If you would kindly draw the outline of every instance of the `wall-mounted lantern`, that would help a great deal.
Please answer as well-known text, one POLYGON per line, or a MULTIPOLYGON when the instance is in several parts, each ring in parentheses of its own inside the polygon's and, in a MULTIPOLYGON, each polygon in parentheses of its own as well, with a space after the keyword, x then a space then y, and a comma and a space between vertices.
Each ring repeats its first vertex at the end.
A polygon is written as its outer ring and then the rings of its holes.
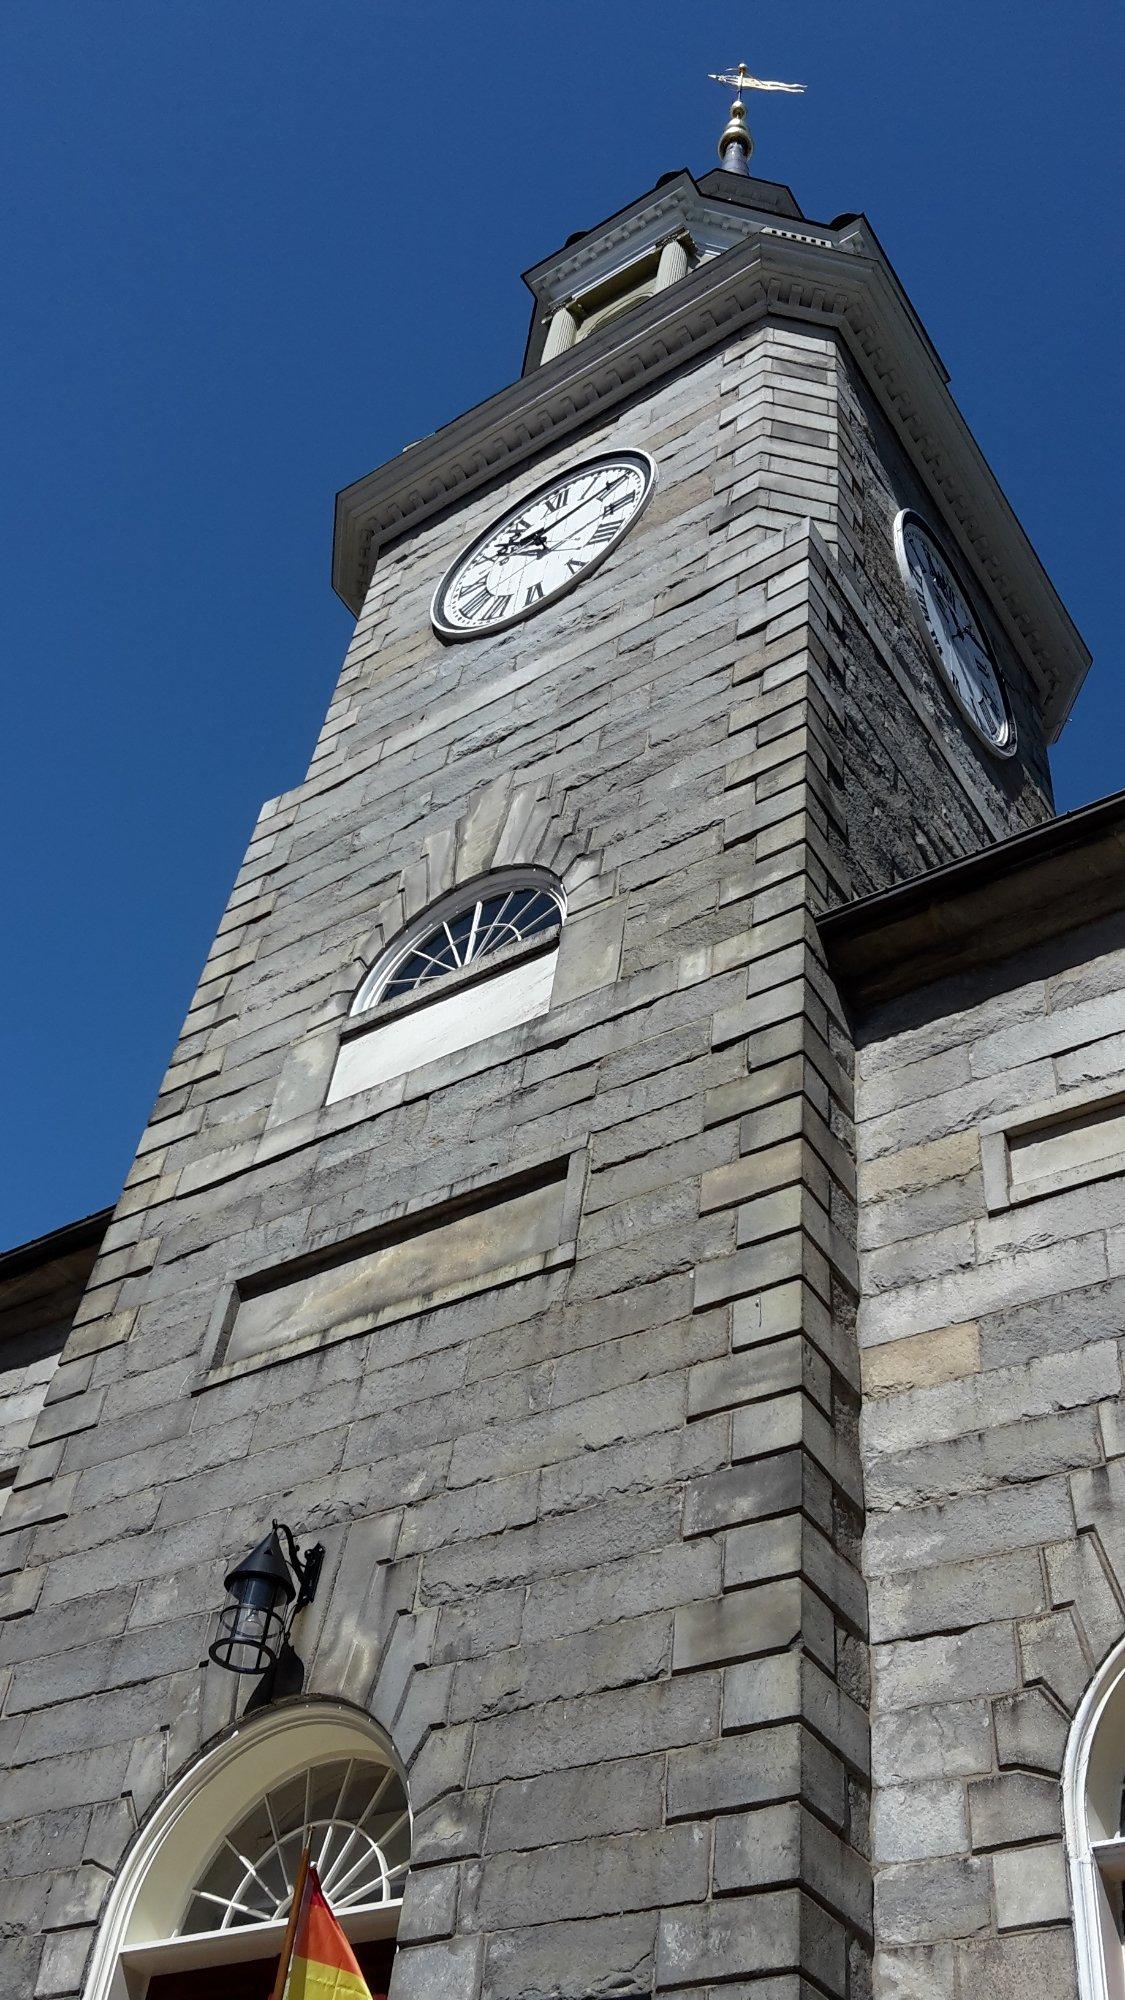
POLYGON ((228 1601, 220 1612, 219 1635, 208 1654, 219 1665, 237 1674, 256 1675, 277 1664, 295 1615, 314 1599, 325 1552, 318 1542, 301 1555, 289 1527, 275 1521, 269 1534, 225 1576, 228 1601))

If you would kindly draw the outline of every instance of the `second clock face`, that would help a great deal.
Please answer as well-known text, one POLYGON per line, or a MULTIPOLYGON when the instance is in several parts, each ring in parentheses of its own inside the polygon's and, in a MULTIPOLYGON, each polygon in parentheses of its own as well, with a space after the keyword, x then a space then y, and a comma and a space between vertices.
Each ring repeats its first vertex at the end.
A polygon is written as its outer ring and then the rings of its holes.
POLYGON ((534 492, 492 525, 455 561, 436 591, 431 612, 434 628, 448 638, 465 638, 506 627, 552 603, 586 577, 612 552, 644 507, 655 481, 655 466, 645 453, 621 452, 588 459, 534 492))
POLYGON ((895 521, 895 542, 900 569, 912 599, 925 640, 957 704, 976 734, 995 755, 1012 756, 1016 747, 1016 725, 988 639, 948 558, 919 515, 905 509, 895 521))

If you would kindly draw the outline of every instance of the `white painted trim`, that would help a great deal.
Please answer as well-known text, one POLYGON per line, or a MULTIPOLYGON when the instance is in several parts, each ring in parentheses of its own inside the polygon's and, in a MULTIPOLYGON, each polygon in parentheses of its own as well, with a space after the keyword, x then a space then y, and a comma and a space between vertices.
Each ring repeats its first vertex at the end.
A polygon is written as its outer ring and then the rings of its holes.
MULTIPOLYGON (((147 1944, 126 1947, 123 1956, 127 1971, 153 1975, 249 1962, 279 1954, 287 1928, 287 1918, 276 1922, 184 1935, 147 1944)), ((388 1902, 336 1913, 338 1921, 352 1944, 396 1937, 403 1899, 388 1902)))
POLYGON ((439 990, 431 997, 422 987, 417 997, 428 1002, 384 1018, 375 1012, 365 1032, 341 1040, 325 1102, 329 1106, 381 1086, 539 1018, 549 1011, 559 953, 558 932, 553 930, 553 949, 526 953, 515 962, 493 970, 487 956, 479 963, 490 975, 456 985, 448 993, 437 979, 429 983, 439 990))
POLYGON ((393 1766, 406 1781, 384 1734, 366 1714, 341 1703, 299 1701, 238 1722, 225 1739, 198 1760, 159 1802, 121 1865, 102 1918, 83 1991, 83 2000, 131 2000, 126 1970, 129 1953, 168 1939, 180 1917, 168 1918, 176 1899, 182 1907, 220 1840, 265 1789, 309 1765, 339 1756, 362 1756, 393 1766), (199 1809, 208 1794, 208 1808, 199 1809))
MULTIPOLYGON (((560 301, 610 282, 655 248, 662 238, 672 233, 690 235, 701 253, 715 255, 739 243, 755 230, 771 226, 773 211, 735 206, 703 197, 696 186, 686 177, 643 197, 606 225, 588 232, 577 244, 565 247, 524 274, 541 311, 549 311, 560 301)), ((814 240, 826 240, 799 217, 784 217, 791 233, 814 240)))
POLYGON ((1105 1829, 1095 1829, 1091 1822, 1091 1769, 1101 1732, 1113 1726, 1113 1790, 1119 1804, 1125 1761, 1125 1732, 1120 1725, 1125 1719, 1125 1643, 1123 1639, 1097 1672, 1074 1717, 1062 1772, 1064 1833, 1072 1908, 1080 2000, 1125 2000, 1125 1960, 1121 1944, 1106 1922, 1108 1910, 1096 1849, 1099 1842, 1112 1838, 1105 1829), (1122 1709, 1118 1717, 1107 1717, 1113 1706, 1122 1709))

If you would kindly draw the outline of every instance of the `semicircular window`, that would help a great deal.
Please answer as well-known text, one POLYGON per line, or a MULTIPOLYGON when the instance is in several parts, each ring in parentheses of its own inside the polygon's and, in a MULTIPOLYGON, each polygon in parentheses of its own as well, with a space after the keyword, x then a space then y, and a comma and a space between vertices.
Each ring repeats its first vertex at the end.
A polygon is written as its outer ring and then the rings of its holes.
POLYGON ((333 1908, 339 1915, 399 1900, 409 1863, 410 1814, 401 1780, 390 1766, 349 1758, 311 1767, 266 1792, 220 1843, 192 1893, 180 1931, 184 1935, 273 1923, 287 1912, 305 1842, 333 1908))
POLYGON ((384 949, 361 982, 344 1028, 327 1103, 364 1091, 530 1021, 549 1009, 566 903, 563 886, 546 868, 501 868, 432 905, 384 949))
POLYGON ((561 900, 552 889, 526 884, 483 894, 443 919, 415 943, 410 943, 383 983, 377 997, 384 1002, 418 990, 432 980, 442 978, 507 947, 532 939, 558 927, 562 918, 561 900))

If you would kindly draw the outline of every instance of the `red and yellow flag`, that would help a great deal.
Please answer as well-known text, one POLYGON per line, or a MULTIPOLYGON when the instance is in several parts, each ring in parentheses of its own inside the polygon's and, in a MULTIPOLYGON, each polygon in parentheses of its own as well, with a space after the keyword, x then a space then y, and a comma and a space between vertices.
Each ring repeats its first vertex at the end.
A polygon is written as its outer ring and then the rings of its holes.
POLYGON ((315 1867, 309 1866, 292 1944, 292 1953, 284 1989, 284 2000, 373 2000, 370 1991, 345 1934, 335 1918, 322 1890, 315 1867))

